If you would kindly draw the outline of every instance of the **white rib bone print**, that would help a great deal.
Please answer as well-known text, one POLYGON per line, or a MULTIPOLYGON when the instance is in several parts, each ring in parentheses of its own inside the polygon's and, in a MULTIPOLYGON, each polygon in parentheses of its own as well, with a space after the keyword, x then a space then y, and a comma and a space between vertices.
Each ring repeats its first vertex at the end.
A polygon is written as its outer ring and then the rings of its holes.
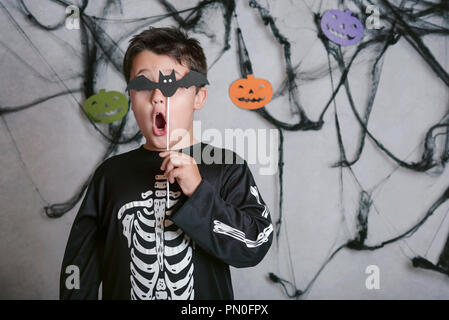
MULTIPOLYGON (((190 237, 175 225, 165 226, 165 217, 170 214, 172 210, 166 210, 166 181, 163 175, 156 175, 154 195, 152 189, 141 194, 142 200, 134 201, 127 203, 120 208, 117 216, 122 222, 124 236, 130 249, 131 260, 130 264, 131 298, 135 300, 162 299, 180 299, 185 300, 194 298, 194 281, 193 274, 194 266, 192 262, 194 244, 190 237)), ((181 191, 170 191, 170 208, 178 201, 181 195, 181 191)))

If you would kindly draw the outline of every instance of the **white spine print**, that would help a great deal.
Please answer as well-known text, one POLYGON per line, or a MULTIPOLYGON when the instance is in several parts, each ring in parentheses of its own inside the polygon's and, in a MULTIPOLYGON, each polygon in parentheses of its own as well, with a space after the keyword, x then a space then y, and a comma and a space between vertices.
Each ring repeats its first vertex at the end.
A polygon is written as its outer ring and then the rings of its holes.
MULTIPOLYGON (((173 227, 165 231, 165 216, 170 214, 172 210, 166 210, 166 182, 162 175, 156 175, 155 191, 150 190, 141 194, 143 201, 134 201, 124 204, 119 210, 117 216, 122 222, 124 236, 130 249, 131 260, 130 265, 131 299, 194 299, 194 282, 193 273, 194 267, 192 261, 193 256, 192 241, 181 229, 173 227), (168 261, 173 258, 177 263, 168 261), (176 243, 176 245, 169 244, 176 243)), ((181 192, 170 191, 170 205, 174 205, 180 198, 181 192)))
MULTIPOLYGON (((213 231, 217 233, 224 234, 245 243, 247 247, 251 248, 259 246, 268 241, 269 237, 273 230, 272 224, 265 228, 262 232, 258 234, 256 240, 247 239, 245 233, 242 231, 232 227, 218 220, 214 220, 214 226, 213 231)), ((262 205, 260 200, 260 195, 256 186, 250 186, 250 190, 251 194, 255 197, 258 204, 262 205)), ((267 218, 269 211, 266 205, 264 205, 264 210, 261 215, 265 218, 267 218)))

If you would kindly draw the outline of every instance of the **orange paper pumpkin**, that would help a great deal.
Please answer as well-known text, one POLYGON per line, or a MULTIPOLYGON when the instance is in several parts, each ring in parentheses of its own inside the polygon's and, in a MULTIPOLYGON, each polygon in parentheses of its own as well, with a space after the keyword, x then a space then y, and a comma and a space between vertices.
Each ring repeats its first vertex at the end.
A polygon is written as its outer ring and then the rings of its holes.
POLYGON ((271 84, 266 79, 256 78, 251 74, 246 77, 237 80, 232 83, 229 89, 229 93, 230 97, 234 104, 241 108, 248 109, 252 110, 261 108, 268 104, 271 99, 273 95, 273 90, 271 84))

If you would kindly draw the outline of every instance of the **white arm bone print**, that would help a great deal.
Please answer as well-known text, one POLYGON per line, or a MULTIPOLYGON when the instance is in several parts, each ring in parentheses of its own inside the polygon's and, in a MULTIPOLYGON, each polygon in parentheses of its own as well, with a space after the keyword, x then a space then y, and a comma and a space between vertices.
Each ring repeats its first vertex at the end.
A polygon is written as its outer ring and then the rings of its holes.
MULTIPOLYGON (((166 181, 163 175, 155 175, 155 191, 150 190, 141 194, 143 200, 128 202, 120 208, 117 215, 118 219, 122 221, 124 236, 130 249, 130 263, 131 299, 149 300, 154 299, 180 299, 185 300, 194 298, 193 257, 194 243, 186 233, 173 224, 166 227, 165 221, 166 215, 170 215, 171 210, 166 210, 166 181)), ((181 195, 180 191, 170 191, 170 206, 174 205, 179 199, 181 195)))
MULTIPOLYGON (((258 235, 256 240, 247 239, 245 233, 242 231, 234 228, 218 220, 214 220, 214 226, 213 231, 216 233, 224 234, 245 243, 247 247, 252 248, 257 247, 268 241, 269 237, 273 230, 272 223, 267 227, 260 233, 258 235)), ((260 196, 258 190, 256 186, 250 186, 250 190, 251 194, 255 197, 258 204, 263 205, 260 201, 260 196)), ((265 218, 267 218, 269 211, 267 206, 263 204, 264 210, 261 215, 265 218)))
MULTIPOLYGON (((257 186, 250 186, 250 191, 255 197, 259 205, 260 203, 261 205, 260 199, 260 195, 258 191, 257 186)), ((267 218, 269 211, 267 206, 265 204, 264 206, 264 210, 262 214, 263 217, 266 218, 267 218)))

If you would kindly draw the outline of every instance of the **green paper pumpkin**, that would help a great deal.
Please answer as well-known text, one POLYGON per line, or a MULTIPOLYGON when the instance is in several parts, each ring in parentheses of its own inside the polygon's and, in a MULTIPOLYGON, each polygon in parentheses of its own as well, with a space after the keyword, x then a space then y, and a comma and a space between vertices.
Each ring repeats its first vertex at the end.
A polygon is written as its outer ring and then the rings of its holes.
POLYGON ((115 121, 119 120, 124 117, 127 113, 129 108, 128 105, 128 101, 125 95, 120 92, 116 91, 110 91, 106 92, 105 89, 101 89, 99 93, 91 96, 86 100, 84 105, 84 109, 89 118, 96 122, 107 123, 111 123, 115 121))

